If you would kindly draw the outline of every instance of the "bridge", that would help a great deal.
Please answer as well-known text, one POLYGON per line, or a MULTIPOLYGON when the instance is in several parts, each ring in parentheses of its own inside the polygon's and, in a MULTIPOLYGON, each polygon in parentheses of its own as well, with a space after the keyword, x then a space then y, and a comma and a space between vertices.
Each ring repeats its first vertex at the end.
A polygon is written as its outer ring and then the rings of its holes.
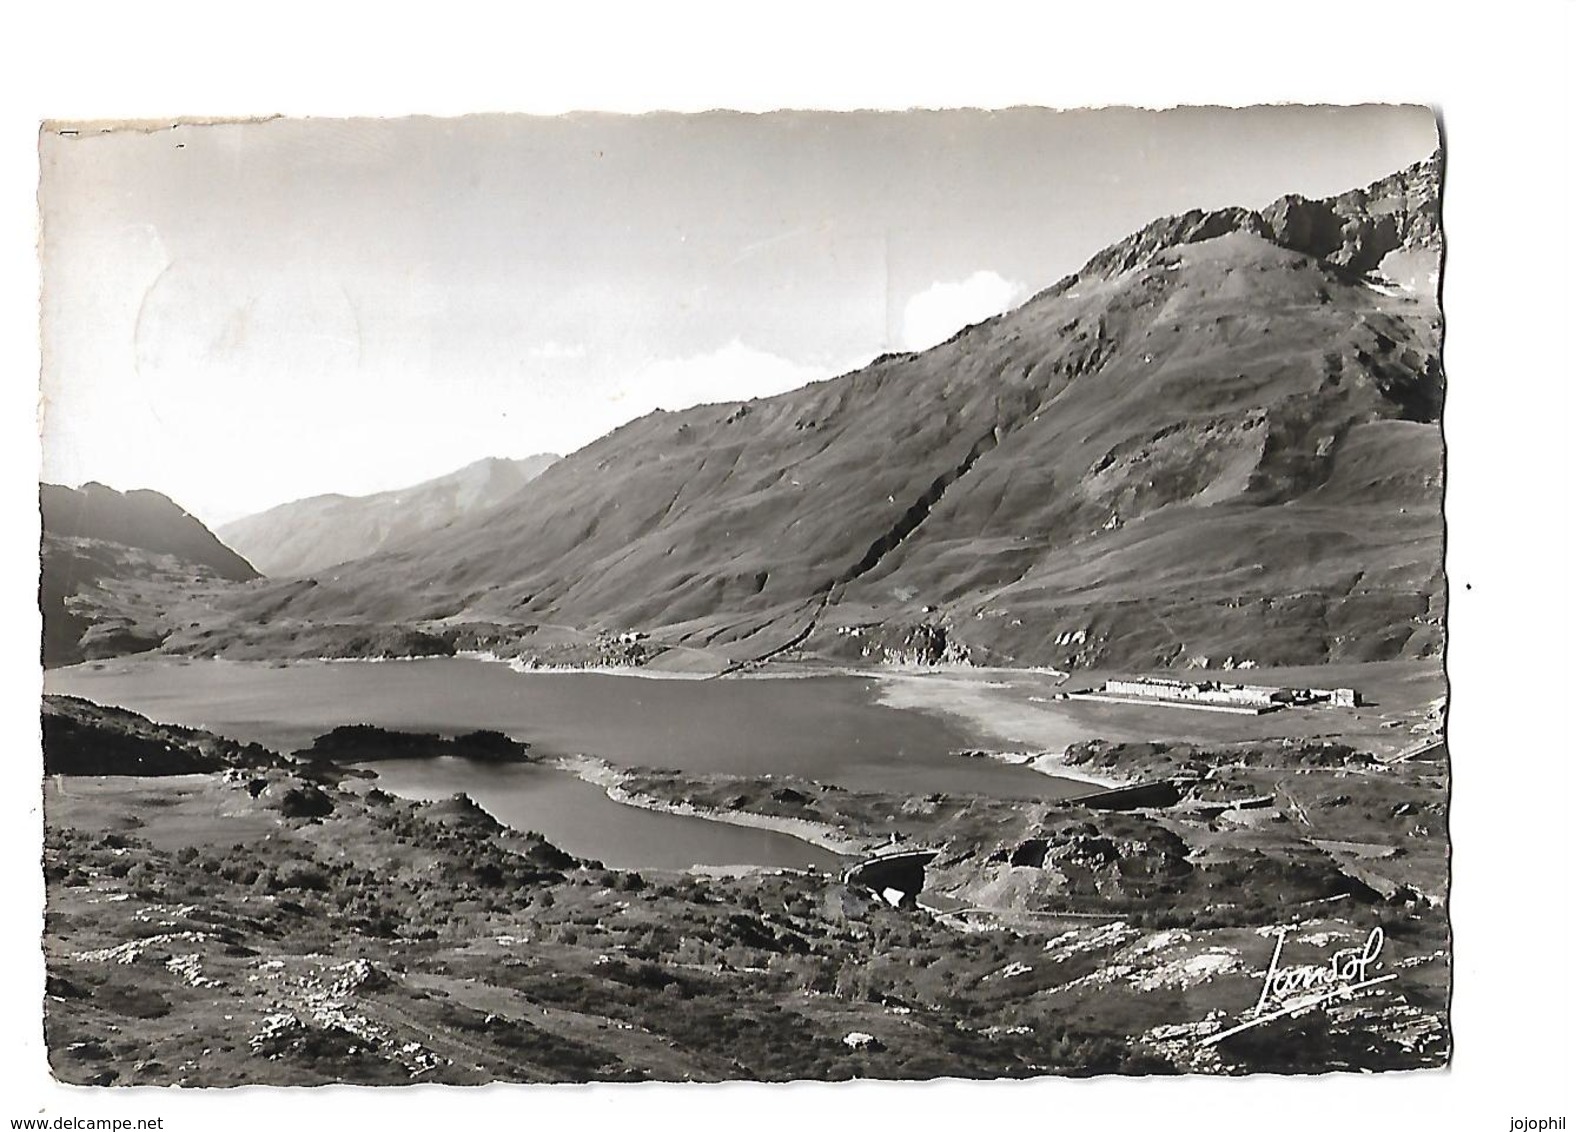
POLYGON ((901 894, 898 904, 912 904, 924 887, 925 869, 940 853, 936 849, 907 849, 876 854, 844 870, 842 882, 853 887, 864 888, 888 899, 887 893, 893 891, 901 894))

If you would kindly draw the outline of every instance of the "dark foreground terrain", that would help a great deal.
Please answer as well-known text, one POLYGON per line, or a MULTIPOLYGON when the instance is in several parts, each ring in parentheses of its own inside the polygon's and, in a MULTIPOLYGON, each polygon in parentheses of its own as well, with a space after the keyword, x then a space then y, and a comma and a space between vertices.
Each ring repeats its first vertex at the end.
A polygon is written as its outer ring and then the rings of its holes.
POLYGON ((1369 1070, 1441 1066, 1449 1055, 1443 750, 1433 746, 1390 764, 1322 739, 1237 744, 1093 744, 1068 754, 1119 780, 1181 782, 1176 803, 1114 810, 1100 801, 1021 803, 936 795, 917 799, 857 793, 784 778, 695 780, 660 771, 624 773, 618 787, 636 801, 796 820, 896 854, 842 876, 755 871, 716 875, 620 872, 570 857, 539 837, 502 828, 465 797, 420 805, 383 794, 364 771, 291 760, 126 714, 51 700, 45 711, 70 720, 73 744, 162 744, 167 762, 139 775, 54 774, 46 783, 46 1032, 53 1072, 70 1083, 198 1085, 530 1081, 1015 1077, 1052 1074, 1369 1070), (1365 973, 1388 981, 1328 1001, 1319 975, 1369 949, 1365 973), (1276 1012, 1258 1008, 1272 960, 1283 974, 1274 998, 1293 1012, 1221 1039, 1230 1028, 1276 1012), (215 768, 182 774, 199 755, 215 768))

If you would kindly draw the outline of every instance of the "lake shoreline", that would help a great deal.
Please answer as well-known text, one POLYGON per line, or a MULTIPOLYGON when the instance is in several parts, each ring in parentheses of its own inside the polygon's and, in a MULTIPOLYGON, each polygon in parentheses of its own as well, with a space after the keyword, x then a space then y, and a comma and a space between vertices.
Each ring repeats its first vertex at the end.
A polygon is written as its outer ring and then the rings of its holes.
POLYGON ((1049 675, 1047 670, 994 670, 978 668, 929 672, 919 670, 876 674, 878 702, 893 709, 928 713, 959 722, 1003 742, 1018 745, 1014 751, 987 751, 986 757, 1014 766, 1021 766, 1052 778, 1073 781, 1097 787, 1112 787, 1125 784, 1125 780, 1113 775, 1097 773, 1068 763, 1064 751, 1046 750, 1024 754, 1025 746, 1032 748, 1049 712, 1034 705, 1022 691, 1008 704, 988 693, 991 688, 1006 685, 991 678, 1003 674, 1049 675), (974 679, 962 678, 962 670, 975 675, 974 679))
MULTIPOLYGON (((1092 787, 1115 785, 1117 780, 1069 766, 1061 756, 1070 730, 1060 718, 1032 703, 1035 685, 1068 678, 1054 669, 999 669, 960 665, 931 667, 808 663, 777 664, 718 680, 693 673, 631 666, 534 666, 481 650, 451 657, 381 659, 329 658, 292 661, 206 661, 189 658, 141 658, 91 662, 46 674, 46 684, 78 685, 74 672, 103 673, 111 680, 166 668, 173 674, 202 669, 234 673, 228 683, 248 682, 253 670, 270 685, 281 669, 304 673, 354 670, 402 673, 401 685, 423 680, 428 665, 470 664, 490 671, 488 676, 460 676, 459 689, 499 686, 508 696, 515 677, 542 677, 633 678, 642 682, 611 693, 641 700, 640 687, 691 688, 709 704, 717 695, 702 689, 788 687, 809 680, 848 680, 861 689, 856 695, 875 708, 902 712, 924 729, 923 719, 941 721, 953 732, 945 746, 952 751, 979 750, 988 754, 991 765, 934 751, 927 759, 942 772, 942 780, 916 792, 996 793, 995 769, 1045 780, 1049 793, 1067 796, 1092 787)), ((240 727, 211 710, 211 702, 201 711, 185 711, 168 722, 202 726, 287 749, 353 719, 394 729, 460 733, 481 724, 531 742, 537 757, 591 753, 618 766, 683 765, 661 749, 607 749, 594 734, 546 736, 522 721, 516 723, 482 713, 463 720, 364 714, 349 710, 312 720, 312 729, 296 735, 279 728, 240 727)), ((748 766, 691 768, 699 773, 777 773, 804 770, 796 761, 765 766, 756 758, 748 766)), ((811 779, 839 783, 839 776, 824 765, 807 773, 811 779)), ((152 701, 134 697, 122 705, 162 714, 152 701)), ((842 783, 876 789, 903 789, 901 783, 842 783)))
MULTIPOLYGON (((872 666, 804 664, 791 669, 763 667, 723 675, 648 669, 638 666, 536 666, 488 653, 458 653, 458 658, 503 664, 520 674, 573 674, 629 676, 652 680, 693 681, 719 679, 742 680, 791 680, 824 677, 846 677, 870 680, 876 687, 876 703, 899 710, 914 711, 940 716, 977 732, 1010 742, 1020 742, 1026 730, 1011 717, 1035 712, 1026 702, 1006 705, 1009 718, 1003 719, 1003 705, 986 703, 977 690, 1002 677, 1056 677, 1058 687, 1074 674, 1051 667, 1006 668, 958 664, 929 666, 911 665, 872 666)), ((1103 788, 1127 785, 1127 778, 1093 772, 1067 762, 1064 751, 1048 750, 1028 753, 1020 746, 1017 750, 988 751, 986 757, 1006 765, 1026 768, 1047 777, 1103 788)))
POLYGON ((866 855, 881 845, 879 839, 854 836, 827 824, 801 819, 774 816, 745 811, 726 811, 683 803, 671 802, 629 789, 630 773, 603 759, 587 755, 562 756, 548 764, 602 789, 611 800, 626 806, 731 825, 780 833, 840 856, 857 857, 866 855))

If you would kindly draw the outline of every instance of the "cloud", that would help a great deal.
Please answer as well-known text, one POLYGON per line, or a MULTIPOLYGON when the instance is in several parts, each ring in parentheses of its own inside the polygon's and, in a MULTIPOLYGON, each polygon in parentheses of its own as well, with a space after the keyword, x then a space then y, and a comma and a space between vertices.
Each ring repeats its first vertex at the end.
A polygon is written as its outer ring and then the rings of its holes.
POLYGON ((991 271, 978 271, 963 281, 940 281, 912 297, 904 308, 901 339, 903 349, 923 350, 947 340, 964 327, 1009 310, 1027 295, 1023 284, 1010 281, 991 271))
POLYGON ((744 400, 775 395, 833 376, 833 371, 817 365, 803 365, 777 355, 757 350, 736 339, 710 353, 675 359, 662 359, 646 364, 625 381, 612 398, 623 420, 633 419, 656 409, 681 410, 695 405, 744 400))

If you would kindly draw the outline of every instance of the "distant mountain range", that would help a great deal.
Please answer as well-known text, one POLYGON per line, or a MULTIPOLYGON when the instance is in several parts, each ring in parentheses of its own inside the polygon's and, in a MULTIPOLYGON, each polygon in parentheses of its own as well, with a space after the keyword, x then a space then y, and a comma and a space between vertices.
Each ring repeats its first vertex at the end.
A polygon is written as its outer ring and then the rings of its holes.
MULTIPOLYGON (((479 648, 545 659, 603 660, 610 640, 624 659, 659 666, 721 668, 788 652, 844 661, 961 659, 1003 665, 1210 667, 1437 655, 1443 639, 1440 255, 1439 155, 1367 187, 1320 202, 1289 196, 1264 208, 1197 212, 1157 220, 1013 311, 977 324, 925 353, 885 355, 859 371, 765 400, 648 414, 558 462, 505 500, 302 580, 255 583, 221 597, 199 627, 176 627, 166 650, 243 657, 479 648)), ((300 529, 327 530, 304 502, 300 529)), ((324 553, 347 559, 369 536, 324 553)), ((289 524, 274 527, 276 544, 293 537, 289 524)), ((307 570, 298 549, 286 569, 307 570)))
POLYGON ((516 460, 486 458, 450 474, 403 489, 356 497, 330 493, 292 502, 220 526, 218 534, 270 577, 303 576, 352 559, 400 546, 416 537, 441 529, 463 516, 475 514, 504 501, 558 460, 556 455, 542 454, 516 460))

